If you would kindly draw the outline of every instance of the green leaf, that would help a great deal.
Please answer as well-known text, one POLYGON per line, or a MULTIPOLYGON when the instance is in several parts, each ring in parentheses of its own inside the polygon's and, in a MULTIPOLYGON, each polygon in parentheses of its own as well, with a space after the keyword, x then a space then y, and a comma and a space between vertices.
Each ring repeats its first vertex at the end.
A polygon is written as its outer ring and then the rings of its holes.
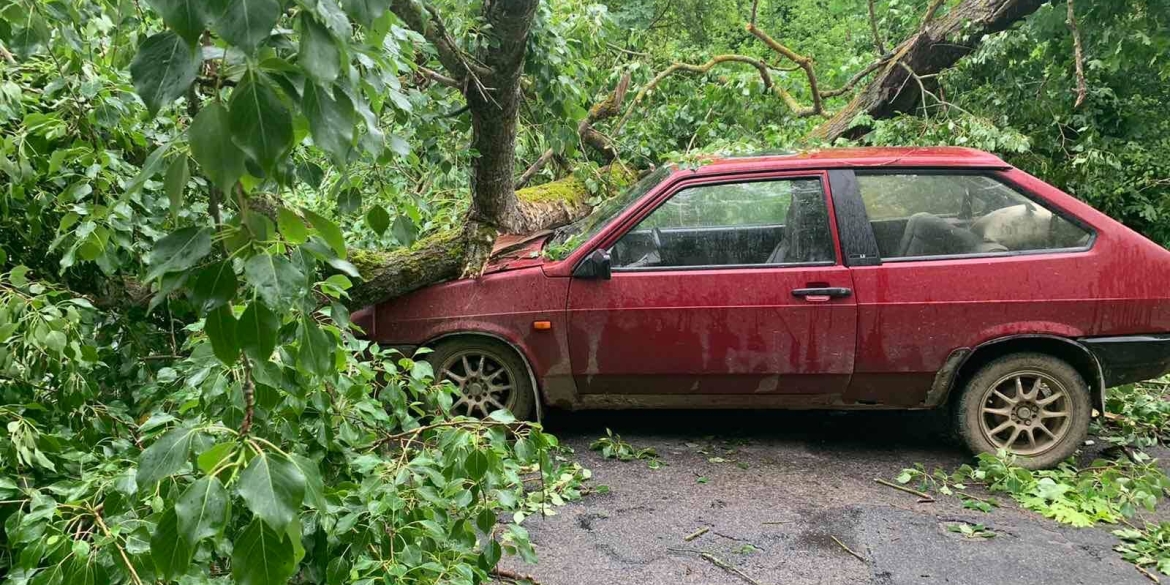
POLYGON ((285 585, 295 573, 296 565, 293 548, 283 537, 284 530, 275 531, 259 520, 255 518, 233 543, 232 564, 232 579, 239 585, 285 585))
POLYGON ((141 45, 130 68, 135 89, 146 105, 151 116, 155 115, 160 108, 170 103, 183 94, 195 79, 198 73, 201 61, 194 48, 186 41, 174 32, 167 31, 151 36, 141 45))
POLYGON ((225 365, 232 366, 239 358, 240 348, 237 336, 237 323, 230 306, 225 305, 217 308, 208 313, 205 322, 205 331, 211 343, 214 354, 225 365))
POLYGON ((177 529, 187 543, 196 544, 201 540, 219 534, 224 528, 228 520, 229 502, 227 491, 218 478, 211 476, 206 476, 191 484, 183 493, 175 503, 175 513, 177 517, 177 529))
POLYGON ((303 214, 309 221, 318 233, 340 258, 344 259, 347 257, 343 234, 339 228, 331 221, 307 209, 302 209, 303 214))
POLYGON ((173 508, 164 513, 151 536, 150 545, 151 557, 159 576, 168 581, 176 578, 186 572, 191 562, 193 550, 191 545, 178 530, 177 514, 173 508))
POLYGON ((309 121, 311 134, 316 145, 333 156, 334 160, 342 161, 350 150, 354 137, 354 128, 353 109, 348 106, 348 100, 341 102, 334 99, 329 90, 320 88, 312 83, 306 83, 302 103, 303 110, 309 121))
POLYGON ((151 486, 159 480, 179 472, 187 462, 190 454, 192 442, 199 432, 197 428, 191 427, 178 427, 168 432, 157 440, 141 454, 136 478, 137 485, 145 487, 151 486))
POLYGON ((243 174, 245 163, 243 153, 232 140, 230 114, 218 101, 205 106, 195 118, 188 130, 189 139, 192 156, 199 165, 205 175, 223 191, 229 192, 243 174))
POLYGON ((493 539, 487 542, 482 553, 481 554, 483 566, 488 569, 495 567, 502 555, 502 551, 501 547, 497 541, 493 539))
POLYGON ((226 442, 217 444, 198 455, 197 462, 199 469, 206 473, 210 474, 217 466, 229 456, 235 452, 236 446, 236 442, 226 442))
POLYGON ((323 481, 319 471, 318 465, 313 460, 293 453, 290 457, 291 462, 295 465, 305 478, 306 492, 305 491, 306 505, 323 511, 327 509, 328 504, 325 498, 323 481))
POLYGON ((182 37, 192 44, 196 43, 208 23, 209 19, 205 9, 206 0, 147 0, 148 4, 157 11, 168 26, 182 37))
MULTIPOLYGON (((266 171, 271 170, 277 161, 291 147, 293 136, 292 117, 273 89, 256 72, 249 72, 233 92, 230 102, 230 124, 234 143, 266 171)), ((257 0, 238 0, 242 3, 253 2, 257 0)))
POLYGON ((356 278, 360 277, 358 270, 353 264, 345 260, 338 258, 333 249, 325 244, 321 238, 314 237, 307 242, 302 249, 307 250, 337 270, 356 278))
POLYGON ((353 213, 361 208, 362 200, 362 195, 359 189, 353 188, 345 190, 338 194, 337 201, 337 210, 339 214, 346 215, 353 213))
POLYGON ((299 338, 298 365, 308 372, 322 376, 327 375, 335 370, 333 354, 335 345, 335 340, 310 319, 306 319, 302 322, 301 333, 299 338))
POLYGON ((172 216, 177 217, 182 207, 184 200, 184 194, 190 175, 188 157, 184 155, 178 157, 172 162, 167 171, 164 186, 170 205, 170 209, 172 216))
POLYGON ((284 457, 266 452, 261 452, 254 457, 239 478, 238 490, 249 509, 275 531, 282 532, 286 529, 302 505, 307 480, 298 467, 284 457))
POLYGON ((239 342, 245 354, 258 361, 267 361, 275 348, 277 339, 277 333, 280 327, 280 319, 261 302, 255 301, 250 304, 241 317, 238 323, 237 328, 239 342))
POLYGON ((276 0, 206 0, 208 13, 214 18, 212 28, 218 35, 231 44, 242 49, 249 54, 270 35, 282 12, 281 3, 276 0))
POLYGON ((497 522, 498 518, 496 512, 492 509, 488 509, 484 508, 476 517, 476 524, 480 531, 486 534, 490 532, 497 522))
POLYGON ((170 149, 172 143, 168 142, 155 149, 147 158, 143 164, 140 171, 133 180, 126 184, 124 196, 133 195, 140 191, 148 180, 154 177, 161 168, 165 155, 170 149))
POLYGON ((374 205, 366 215, 366 223, 372 230, 380 236, 384 234, 390 225, 390 217, 385 208, 379 205, 374 205))
POLYGON ((336 80, 340 73, 341 54, 336 42, 327 29, 307 13, 303 13, 301 19, 301 34, 298 61, 311 79, 322 85, 327 86, 331 84, 336 80))
POLYGON ((308 230, 303 220, 292 211, 281 206, 277 211, 277 224, 280 232, 288 242, 297 245, 305 243, 308 239, 308 230))
POLYGON ((383 14, 387 6, 386 2, 382 0, 342 0, 342 5, 345 11, 357 22, 365 26, 369 26, 383 14))
POLYGON ((349 577, 350 564, 346 558, 338 556, 329 561, 326 570, 326 585, 343 585, 349 577))
POLYGON ((395 218, 391 231, 394 238, 401 244, 405 246, 410 246, 417 238, 417 227, 413 221, 406 215, 400 215, 395 218))
POLYGON ((244 270, 246 279, 254 288, 264 302, 271 307, 282 307, 302 293, 307 286, 305 275, 285 257, 264 253, 252 257, 245 263, 244 270))
POLYGON ((209 311, 228 303, 235 297, 238 285, 238 281, 230 261, 221 261, 201 270, 195 282, 191 293, 192 303, 202 311, 209 311))
POLYGON ((484 477, 491 463, 487 454, 482 451, 477 449, 469 453, 464 461, 464 470, 468 473, 468 477, 474 481, 478 481, 484 477))
POLYGON ((9 272, 9 280, 14 287, 23 288, 29 283, 26 276, 30 269, 24 265, 17 265, 9 272))
POLYGON ((194 227, 187 227, 179 230, 159 240, 147 259, 151 267, 147 275, 147 280, 153 280, 166 273, 183 271, 192 267, 210 252, 212 243, 209 229, 194 227))
POLYGON ((56 354, 60 354, 68 343, 68 340, 64 333, 60 331, 52 330, 45 335, 44 342, 45 347, 51 350, 56 354))
MULTIPOLYGON (((40 52, 49 41, 51 34, 49 28, 44 19, 34 11, 24 10, 27 16, 21 24, 13 27, 10 39, 6 39, 11 51, 22 58, 28 58, 40 52)), ((20 5, 12 4, 19 10, 20 5)))
POLYGON ((315 12, 320 22, 324 24, 332 33, 335 37, 343 40, 350 38, 353 34, 353 30, 348 17, 336 0, 315 0, 314 4, 315 12))

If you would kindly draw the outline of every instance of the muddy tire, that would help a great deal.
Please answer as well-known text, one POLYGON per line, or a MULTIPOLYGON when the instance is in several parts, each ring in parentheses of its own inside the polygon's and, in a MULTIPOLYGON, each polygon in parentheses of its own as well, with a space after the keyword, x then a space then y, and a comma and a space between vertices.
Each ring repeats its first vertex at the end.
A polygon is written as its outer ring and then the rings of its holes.
POLYGON ((1003 447, 1016 455, 1017 464, 1028 469, 1040 469, 1052 467, 1071 456, 1082 444, 1087 434, 1092 409, 1088 387, 1081 375, 1068 363, 1048 355, 1033 353, 1017 353, 997 358, 984 366, 967 381, 954 410, 955 427, 961 440, 975 453, 995 453, 1003 447))
POLYGON ((509 346, 494 339, 478 337, 459 337, 440 342, 426 358, 433 368, 437 380, 450 380, 460 391, 452 407, 453 414, 484 418, 494 410, 507 409, 519 420, 530 420, 535 410, 535 396, 527 366, 520 356, 509 346))

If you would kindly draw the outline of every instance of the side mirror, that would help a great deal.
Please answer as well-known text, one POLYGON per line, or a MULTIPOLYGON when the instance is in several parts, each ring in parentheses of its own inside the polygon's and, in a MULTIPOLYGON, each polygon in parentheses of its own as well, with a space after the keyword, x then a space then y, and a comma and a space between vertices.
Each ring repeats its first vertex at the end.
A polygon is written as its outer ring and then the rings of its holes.
POLYGON ((611 277, 611 261, 610 254, 606 251, 598 248, 585 258, 574 270, 573 275, 576 278, 591 279, 600 279, 609 280, 611 277))

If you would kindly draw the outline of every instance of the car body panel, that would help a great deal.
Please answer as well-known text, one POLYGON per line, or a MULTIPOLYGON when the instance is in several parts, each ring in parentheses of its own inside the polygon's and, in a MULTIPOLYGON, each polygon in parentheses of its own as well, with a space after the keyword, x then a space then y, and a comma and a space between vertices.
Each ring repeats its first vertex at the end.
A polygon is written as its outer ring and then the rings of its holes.
MULTIPOLYGON (((568 304, 570 356, 577 389, 581 395, 689 395, 770 394, 842 395, 852 374, 856 329, 856 306, 851 296, 816 303, 790 295, 792 290, 811 287, 853 288, 849 270, 841 266, 806 265, 665 269, 615 271, 609 280, 572 279, 568 304)), ((605 230, 599 247, 610 248, 626 228, 640 222, 657 206, 684 189, 728 182, 725 174, 681 173, 664 183, 647 197, 647 202, 620 219, 621 229, 605 230)), ((831 214, 828 184, 823 171, 753 173, 752 180, 819 179, 831 214)))
MULTIPOLYGON (((937 406, 966 358, 1002 340, 1049 336, 1077 345, 1097 360, 1121 359, 1118 340, 1137 335, 1144 341, 1141 363, 1099 364, 1094 370, 1146 375, 1170 364, 1170 343, 1146 338, 1170 333, 1170 252, 1072 197, 986 153, 958 148, 924 149, 839 149, 793 155, 722 159, 693 169, 679 169, 615 216, 606 227, 559 262, 539 255, 546 236, 501 238, 484 277, 441 283, 353 314, 372 339, 392 345, 421 346, 455 333, 489 335, 510 343, 527 360, 545 403, 568 408, 646 407, 753 407, 916 408, 937 406), (615 272, 609 281, 572 278, 573 271, 593 250, 606 249, 679 188, 695 183, 828 174, 832 179, 830 210, 838 260, 835 266, 711 267, 700 269, 615 272), (858 200, 852 173, 877 169, 944 169, 991 174, 1093 231, 1095 235, 1085 249, 890 260, 850 255, 874 236, 858 200), (852 288, 852 297, 821 304, 809 304, 791 296, 791 289, 812 283, 852 288), (551 322, 547 331, 532 328, 537 320, 551 322), (1093 338, 1107 338, 1089 353, 1093 338)), ((1086 372, 1101 385, 1107 376, 1086 372)))
POLYGON ((823 267, 763 268, 697 271, 685 275, 686 287, 676 285, 680 271, 633 272, 615 273, 610 280, 572 280, 569 304, 569 344, 573 371, 580 394, 842 394, 853 371, 857 310, 852 298, 840 298, 816 304, 788 294, 792 290, 812 285, 852 288, 849 270, 840 266, 823 267))

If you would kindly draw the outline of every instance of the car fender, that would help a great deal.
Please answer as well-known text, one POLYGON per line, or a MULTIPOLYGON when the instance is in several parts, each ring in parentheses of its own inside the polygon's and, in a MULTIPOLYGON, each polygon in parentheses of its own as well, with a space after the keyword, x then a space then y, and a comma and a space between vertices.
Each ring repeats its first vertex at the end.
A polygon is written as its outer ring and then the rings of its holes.
POLYGON ((974 338, 974 342, 969 346, 975 348, 982 347, 1010 339, 1026 338, 1027 336, 1061 338, 1068 340, 1075 339, 1087 335, 1084 331, 1066 323, 1047 321, 1024 321, 998 324, 980 331, 974 338))
POLYGON ((931 388, 926 397, 925 406, 930 407, 940 406, 946 402, 961 372, 970 359, 981 351, 1008 342, 1037 339, 1061 343, 1084 357, 1086 363, 1091 364, 1092 379, 1088 380, 1090 395, 1094 408, 1100 413, 1104 413, 1104 374, 1099 361, 1089 349, 1074 339, 1060 335, 1043 333, 1024 333, 1006 335, 985 341, 973 347, 958 348, 952 351, 941 369, 937 373, 931 388))

